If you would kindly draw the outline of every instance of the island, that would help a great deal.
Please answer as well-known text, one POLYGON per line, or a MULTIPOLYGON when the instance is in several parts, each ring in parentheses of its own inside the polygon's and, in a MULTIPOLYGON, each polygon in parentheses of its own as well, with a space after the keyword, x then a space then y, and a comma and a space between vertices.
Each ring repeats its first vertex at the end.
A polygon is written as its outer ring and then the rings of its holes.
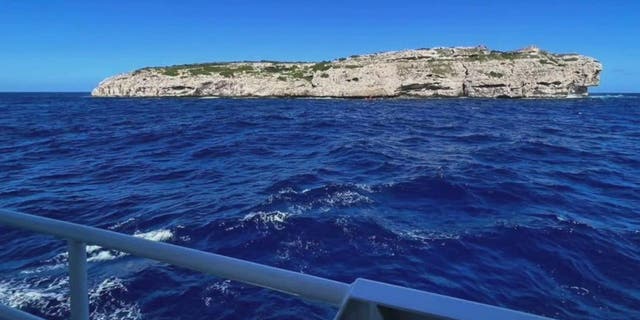
POLYGON ((599 85, 602 64, 596 59, 577 54, 553 54, 535 47, 506 52, 491 50, 483 46, 473 47, 434 48, 375 53, 319 62, 279 62, 273 61, 206 63, 144 68, 105 79, 92 91, 92 95, 98 97, 315 97, 350 98, 409 97, 419 98, 440 97, 516 98, 556 98, 588 96, 588 87, 599 85))

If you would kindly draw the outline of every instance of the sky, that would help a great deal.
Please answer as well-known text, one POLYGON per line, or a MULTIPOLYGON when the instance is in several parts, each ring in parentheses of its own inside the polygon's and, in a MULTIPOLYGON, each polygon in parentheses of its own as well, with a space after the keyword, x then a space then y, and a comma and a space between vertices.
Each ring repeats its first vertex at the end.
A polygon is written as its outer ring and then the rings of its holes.
POLYGON ((593 0, 485 1, 415 1, 411 0, 393 1, 302 1, 228 1, 158 0, 64 1, 58 0, 36 1, 0 0, 0 91, 89 91, 105 77, 143 67, 202 62, 253 60, 318 61, 357 54, 427 47, 484 45, 497 50, 515 50, 532 44, 555 53, 579 53, 597 58, 604 64, 601 85, 591 92, 640 92, 640 1, 593 0))

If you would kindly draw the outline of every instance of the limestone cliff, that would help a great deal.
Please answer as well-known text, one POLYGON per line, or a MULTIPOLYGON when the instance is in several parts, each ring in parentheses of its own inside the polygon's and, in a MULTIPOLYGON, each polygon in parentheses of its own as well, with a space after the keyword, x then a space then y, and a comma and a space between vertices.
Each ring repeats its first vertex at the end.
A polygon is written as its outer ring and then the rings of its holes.
POLYGON ((587 87, 598 85, 602 65, 595 59, 576 54, 552 54, 533 47, 511 52, 491 51, 484 47, 466 48, 435 48, 371 54, 315 63, 271 62, 249 62, 213 63, 144 68, 105 79, 92 92, 93 96, 116 97, 202 96, 249 97, 490 97, 528 98, 541 97, 562 97, 587 95, 587 87))

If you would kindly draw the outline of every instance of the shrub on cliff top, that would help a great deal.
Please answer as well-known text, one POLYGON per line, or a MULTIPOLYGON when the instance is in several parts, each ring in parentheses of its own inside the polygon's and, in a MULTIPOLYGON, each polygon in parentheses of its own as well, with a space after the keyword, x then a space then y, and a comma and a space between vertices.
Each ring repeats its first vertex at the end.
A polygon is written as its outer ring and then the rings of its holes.
POLYGON ((478 61, 499 60, 512 60, 524 58, 528 57, 528 55, 524 53, 518 52, 510 52, 494 51, 489 52, 491 53, 485 54, 481 53, 469 55, 466 59, 470 61, 478 61))
POLYGON ((325 71, 331 68, 333 66, 327 61, 323 61, 313 65, 311 68, 314 72, 317 71, 325 71))
POLYGON ((270 73, 279 73, 292 71, 296 69, 297 69, 297 65, 288 66, 284 65, 274 64, 275 65, 264 67, 262 71, 270 73))

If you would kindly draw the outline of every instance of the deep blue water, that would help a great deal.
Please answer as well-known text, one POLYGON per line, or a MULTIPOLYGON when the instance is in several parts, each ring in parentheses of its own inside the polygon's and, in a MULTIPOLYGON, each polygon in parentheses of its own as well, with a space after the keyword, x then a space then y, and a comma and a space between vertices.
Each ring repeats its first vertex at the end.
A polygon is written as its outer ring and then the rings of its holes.
MULTIPOLYGON (((640 319, 640 95, 606 96, 568 100, 361 100, 95 99, 83 94, 0 94, 0 207, 81 223, 348 282, 364 277, 563 319, 640 319)), ((95 319, 331 319, 336 310, 323 305, 90 246, 91 309, 95 319)), ((52 319, 63 319, 68 313, 65 242, 48 237, 0 227, 0 301, 52 319)))

